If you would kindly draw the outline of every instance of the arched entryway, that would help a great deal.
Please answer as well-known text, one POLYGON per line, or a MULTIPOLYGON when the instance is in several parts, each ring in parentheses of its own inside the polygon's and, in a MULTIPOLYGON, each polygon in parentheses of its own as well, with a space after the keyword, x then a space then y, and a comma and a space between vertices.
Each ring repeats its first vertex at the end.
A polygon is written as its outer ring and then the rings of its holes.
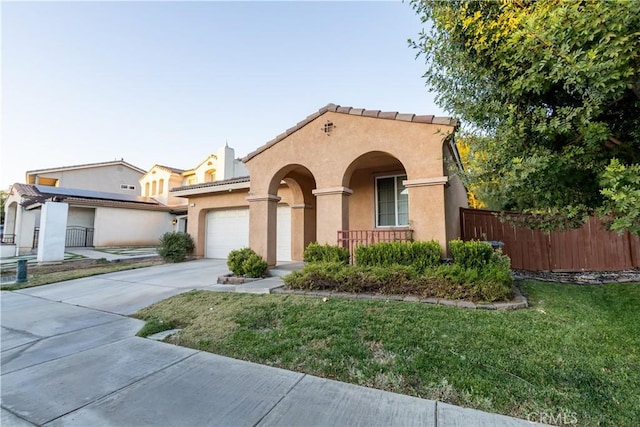
POLYGON ((407 180, 407 173, 402 163, 397 158, 386 152, 373 151, 361 155, 348 166, 343 177, 344 185, 354 191, 349 199, 349 225, 351 229, 360 230, 368 230, 380 228, 409 228, 408 205, 408 191, 404 186, 403 182, 407 180))
POLYGON ((5 218, 3 231, 2 236, 2 243, 9 244, 14 244, 15 242, 16 229, 17 211, 18 206, 17 202, 11 202, 6 206, 5 213, 5 218))
POLYGON ((276 171, 269 180, 265 196, 255 196, 253 188, 248 199, 250 203, 250 246, 264 255, 270 265, 274 265, 277 261, 302 261, 304 248, 310 243, 316 240, 316 205, 313 191, 316 186, 314 175, 308 168, 299 164, 289 164, 276 171), (283 215, 290 215, 289 228, 283 228, 283 215))
MULTIPOLYGON (((304 202, 292 201, 291 205, 311 205, 315 215, 315 239, 320 243, 336 244, 341 231, 357 229, 376 230, 412 229, 412 237, 418 240, 436 239, 444 245, 446 240, 445 187, 450 181, 444 169, 443 143, 455 130, 456 122, 452 119, 339 107, 331 104, 307 118, 247 156, 244 161, 251 174, 251 190, 248 198, 251 214, 250 246, 267 259, 272 266, 275 262, 277 205, 286 201, 278 189, 281 185, 296 189, 287 183, 287 177, 301 183, 303 177, 312 178, 312 184, 304 186, 304 202), (294 176, 302 170, 302 178, 294 176)), ((309 233, 305 226, 304 242, 308 242, 309 233)), ((304 224, 311 223, 305 215, 304 224)))

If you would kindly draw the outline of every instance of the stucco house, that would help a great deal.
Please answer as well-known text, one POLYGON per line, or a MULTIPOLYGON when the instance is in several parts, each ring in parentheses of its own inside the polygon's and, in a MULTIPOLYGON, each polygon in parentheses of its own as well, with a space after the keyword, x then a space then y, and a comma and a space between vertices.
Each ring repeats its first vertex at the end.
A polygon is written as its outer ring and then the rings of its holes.
POLYGON ((72 246, 106 247, 129 246, 156 246, 160 236, 166 232, 175 230, 186 231, 187 219, 186 199, 173 197, 169 193, 170 187, 207 182, 249 173, 235 156, 233 149, 225 145, 194 168, 186 170, 156 164, 147 172, 122 160, 26 171, 25 184, 18 183, 13 185, 5 205, 6 218, 1 256, 5 257, 36 252, 41 260, 57 260, 64 255, 64 248, 72 246), (54 249, 47 245, 46 241, 53 241, 54 249), (54 239, 48 234, 57 229, 54 239))
POLYGON ((5 236, 12 236, 12 242, 3 242, 3 256, 21 255, 37 251, 39 260, 54 260, 60 257, 65 246, 93 246, 98 247, 155 245, 161 233, 174 229, 176 214, 185 212, 184 208, 179 212, 152 199, 140 197, 140 180, 145 171, 122 160, 26 171, 25 184, 17 183, 12 186, 5 204, 5 236), (56 250, 47 254, 40 254, 54 229, 56 237, 55 242, 56 250), (57 208, 56 215, 51 214, 57 208))
POLYGON ((312 242, 348 245, 383 240, 438 240, 446 252, 446 242, 459 236, 459 208, 467 206, 466 191, 456 172, 461 165, 454 139, 457 121, 450 118, 361 109, 329 104, 242 159, 251 176, 233 178, 172 188, 169 195, 187 199, 188 219, 187 230, 196 241, 196 256, 224 259, 231 249, 249 246, 265 258, 271 266, 278 261, 301 260, 304 248, 312 242))

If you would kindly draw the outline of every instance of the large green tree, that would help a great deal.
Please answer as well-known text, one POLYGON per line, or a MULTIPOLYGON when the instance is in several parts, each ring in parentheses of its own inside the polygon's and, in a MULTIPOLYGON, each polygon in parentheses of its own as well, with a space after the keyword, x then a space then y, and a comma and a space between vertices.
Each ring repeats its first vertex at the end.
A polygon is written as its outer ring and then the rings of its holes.
POLYGON ((559 228, 578 225, 595 212, 608 219, 612 230, 640 233, 640 60, 640 1, 559 0, 467 1, 413 0, 412 6, 430 29, 411 42, 427 62, 426 83, 437 95, 437 103, 466 122, 466 141, 471 145, 470 162, 463 176, 475 189, 476 195, 492 208, 536 213, 534 224, 542 228, 559 228))

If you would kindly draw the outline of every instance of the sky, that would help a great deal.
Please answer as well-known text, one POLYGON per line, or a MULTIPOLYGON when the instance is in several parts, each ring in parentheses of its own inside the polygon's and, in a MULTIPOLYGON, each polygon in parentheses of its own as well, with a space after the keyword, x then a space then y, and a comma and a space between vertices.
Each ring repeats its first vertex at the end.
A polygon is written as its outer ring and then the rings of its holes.
POLYGON ((226 143, 242 158, 327 104, 405 113, 447 115, 437 106, 422 77, 426 67, 406 40, 417 37, 423 25, 408 3, 400 1, 370 2, 212 2, 1 2, 0 7, 1 39, 0 188, 5 189, 15 182, 24 182, 25 171, 121 159, 147 171, 156 163, 189 170, 226 143))

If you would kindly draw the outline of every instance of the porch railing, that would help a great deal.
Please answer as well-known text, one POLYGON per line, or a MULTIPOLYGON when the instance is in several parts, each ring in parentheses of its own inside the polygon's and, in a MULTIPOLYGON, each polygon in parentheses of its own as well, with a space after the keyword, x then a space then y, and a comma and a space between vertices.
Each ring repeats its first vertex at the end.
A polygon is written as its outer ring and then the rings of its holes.
MULTIPOLYGON (((90 228, 75 226, 71 226, 66 229, 65 247, 93 247, 93 242, 94 228, 90 228)), ((36 249, 38 246, 39 233, 40 231, 39 227, 35 227, 32 248, 36 249)))
POLYGON ((65 247, 89 247, 93 246, 93 237, 94 229, 85 227, 75 226, 67 227, 66 236, 65 247))
POLYGON ((348 249, 350 254, 350 262, 353 263, 354 259, 355 248, 360 245, 369 245, 382 242, 408 242, 413 240, 412 235, 412 229, 382 229, 380 230, 338 230, 337 235, 338 246, 340 246, 348 249))

